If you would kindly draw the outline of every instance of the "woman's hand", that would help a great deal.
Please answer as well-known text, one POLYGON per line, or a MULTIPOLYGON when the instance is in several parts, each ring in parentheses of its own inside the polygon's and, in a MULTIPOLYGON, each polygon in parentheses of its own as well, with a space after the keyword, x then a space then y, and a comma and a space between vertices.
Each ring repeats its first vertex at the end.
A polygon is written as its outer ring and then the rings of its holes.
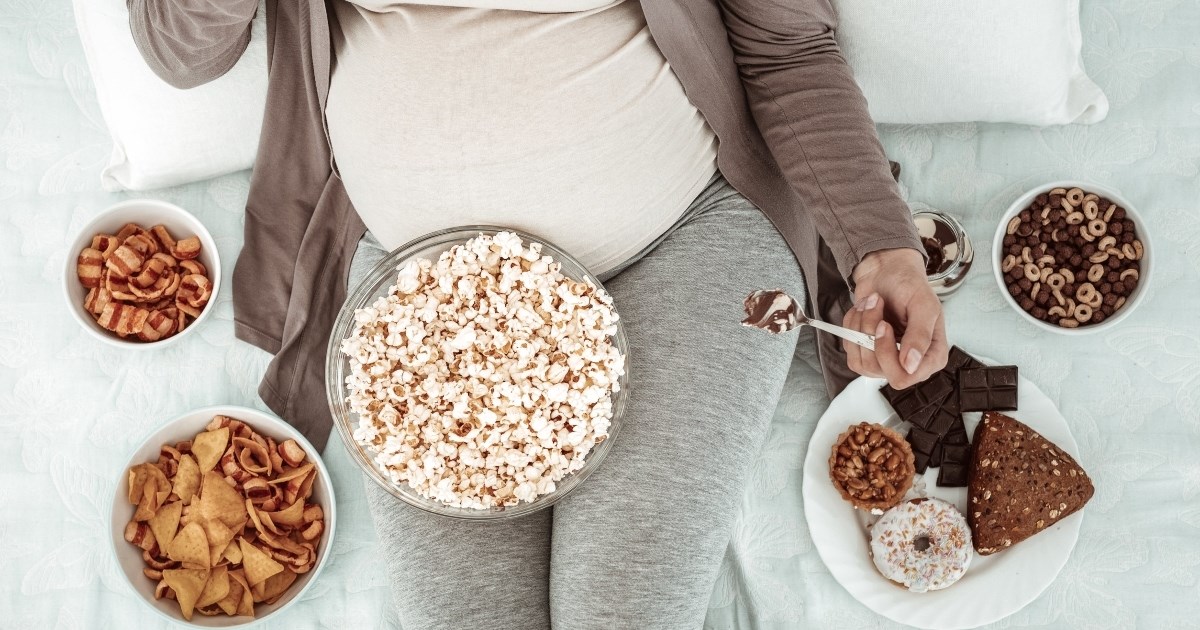
POLYGON ((920 253, 912 249, 889 249, 870 253, 859 262, 853 273, 855 284, 855 306, 844 317, 843 326, 875 335, 875 352, 846 341, 842 343, 848 354, 848 366, 858 374, 875 377, 885 377, 893 388, 902 389, 923 381, 946 365, 948 350, 942 310, 940 302, 926 281, 924 262, 920 253), (896 348, 896 330, 903 331, 900 348, 896 348))

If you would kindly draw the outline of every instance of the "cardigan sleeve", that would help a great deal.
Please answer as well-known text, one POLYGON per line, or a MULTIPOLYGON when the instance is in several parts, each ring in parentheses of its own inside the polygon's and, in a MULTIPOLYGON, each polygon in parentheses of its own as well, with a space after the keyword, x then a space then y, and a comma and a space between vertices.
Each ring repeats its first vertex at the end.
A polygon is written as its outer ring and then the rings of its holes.
POLYGON ((198 86, 218 78, 236 64, 248 44, 251 34, 251 22, 258 7, 258 0, 127 0, 131 33, 140 53, 152 71, 170 85, 182 89, 198 86))
POLYGON ((907 247, 922 251, 908 206, 901 198, 863 97, 835 40, 836 13, 828 0, 720 0, 723 17, 752 114, 768 147, 792 188, 798 193, 835 258, 841 276, 850 278, 855 266, 867 254, 877 250, 907 247))

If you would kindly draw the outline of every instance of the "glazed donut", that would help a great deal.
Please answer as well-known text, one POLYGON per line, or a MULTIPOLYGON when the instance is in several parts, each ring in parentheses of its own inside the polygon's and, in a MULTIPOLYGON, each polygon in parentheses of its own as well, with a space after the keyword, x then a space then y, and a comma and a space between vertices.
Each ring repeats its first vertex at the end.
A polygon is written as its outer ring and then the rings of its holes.
POLYGON ((971 534, 965 518, 952 504, 936 498, 917 498, 900 504, 886 512, 871 529, 870 550, 876 568, 884 577, 914 592, 924 592, 946 588, 960 579, 965 573, 973 556, 971 534))

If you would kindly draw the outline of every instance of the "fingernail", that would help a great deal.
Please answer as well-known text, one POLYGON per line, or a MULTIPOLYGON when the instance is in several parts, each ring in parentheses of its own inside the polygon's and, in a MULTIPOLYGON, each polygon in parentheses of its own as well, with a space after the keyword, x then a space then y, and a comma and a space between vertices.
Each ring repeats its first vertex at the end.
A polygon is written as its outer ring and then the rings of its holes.
POLYGON ((873 309, 877 306, 879 299, 878 293, 873 293, 865 300, 864 310, 869 310, 873 309))
POLYGON ((877 338, 881 338, 885 333, 886 330, 884 321, 880 321, 877 325, 874 336, 877 338))
POLYGON ((904 369, 910 374, 914 374, 922 359, 923 354, 915 349, 910 349, 904 362, 904 369))

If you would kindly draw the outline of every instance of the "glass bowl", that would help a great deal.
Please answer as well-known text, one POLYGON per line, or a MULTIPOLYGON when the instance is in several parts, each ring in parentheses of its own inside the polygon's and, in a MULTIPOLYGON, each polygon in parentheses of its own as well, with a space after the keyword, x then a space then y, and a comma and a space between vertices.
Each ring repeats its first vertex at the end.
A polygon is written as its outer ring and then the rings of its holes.
POLYGON ((627 342, 619 312, 613 342, 625 361, 625 373, 618 379, 619 390, 613 394, 613 415, 606 439, 593 447, 582 468, 567 475, 556 483, 556 490, 516 505, 481 509, 453 507, 421 495, 406 483, 394 484, 373 460, 373 453, 354 439, 353 433, 360 417, 349 409, 345 384, 350 362, 341 352, 341 342, 353 332, 355 311, 387 293, 396 281, 397 269, 411 259, 424 257, 434 262, 444 252, 480 234, 491 235, 504 231, 516 234, 526 243, 535 242, 543 244, 542 252, 560 263, 563 275, 577 281, 586 281, 602 289, 602 283, 573 257, 544 239, 519 230, 490 226, 462 226, 439 231, 418 238, 394 250, 370 271, 369 275, 351 291, 334 324, 327 349, 326 376, 327 397, 334 423, 352 458, 372 480, 397 498, 417 508, 447 517, 480 520, 512 518, 532 513, 549 507, 579 486, 601 463, 610 449, 620 429, 628 392, 629 371, 627 342))

